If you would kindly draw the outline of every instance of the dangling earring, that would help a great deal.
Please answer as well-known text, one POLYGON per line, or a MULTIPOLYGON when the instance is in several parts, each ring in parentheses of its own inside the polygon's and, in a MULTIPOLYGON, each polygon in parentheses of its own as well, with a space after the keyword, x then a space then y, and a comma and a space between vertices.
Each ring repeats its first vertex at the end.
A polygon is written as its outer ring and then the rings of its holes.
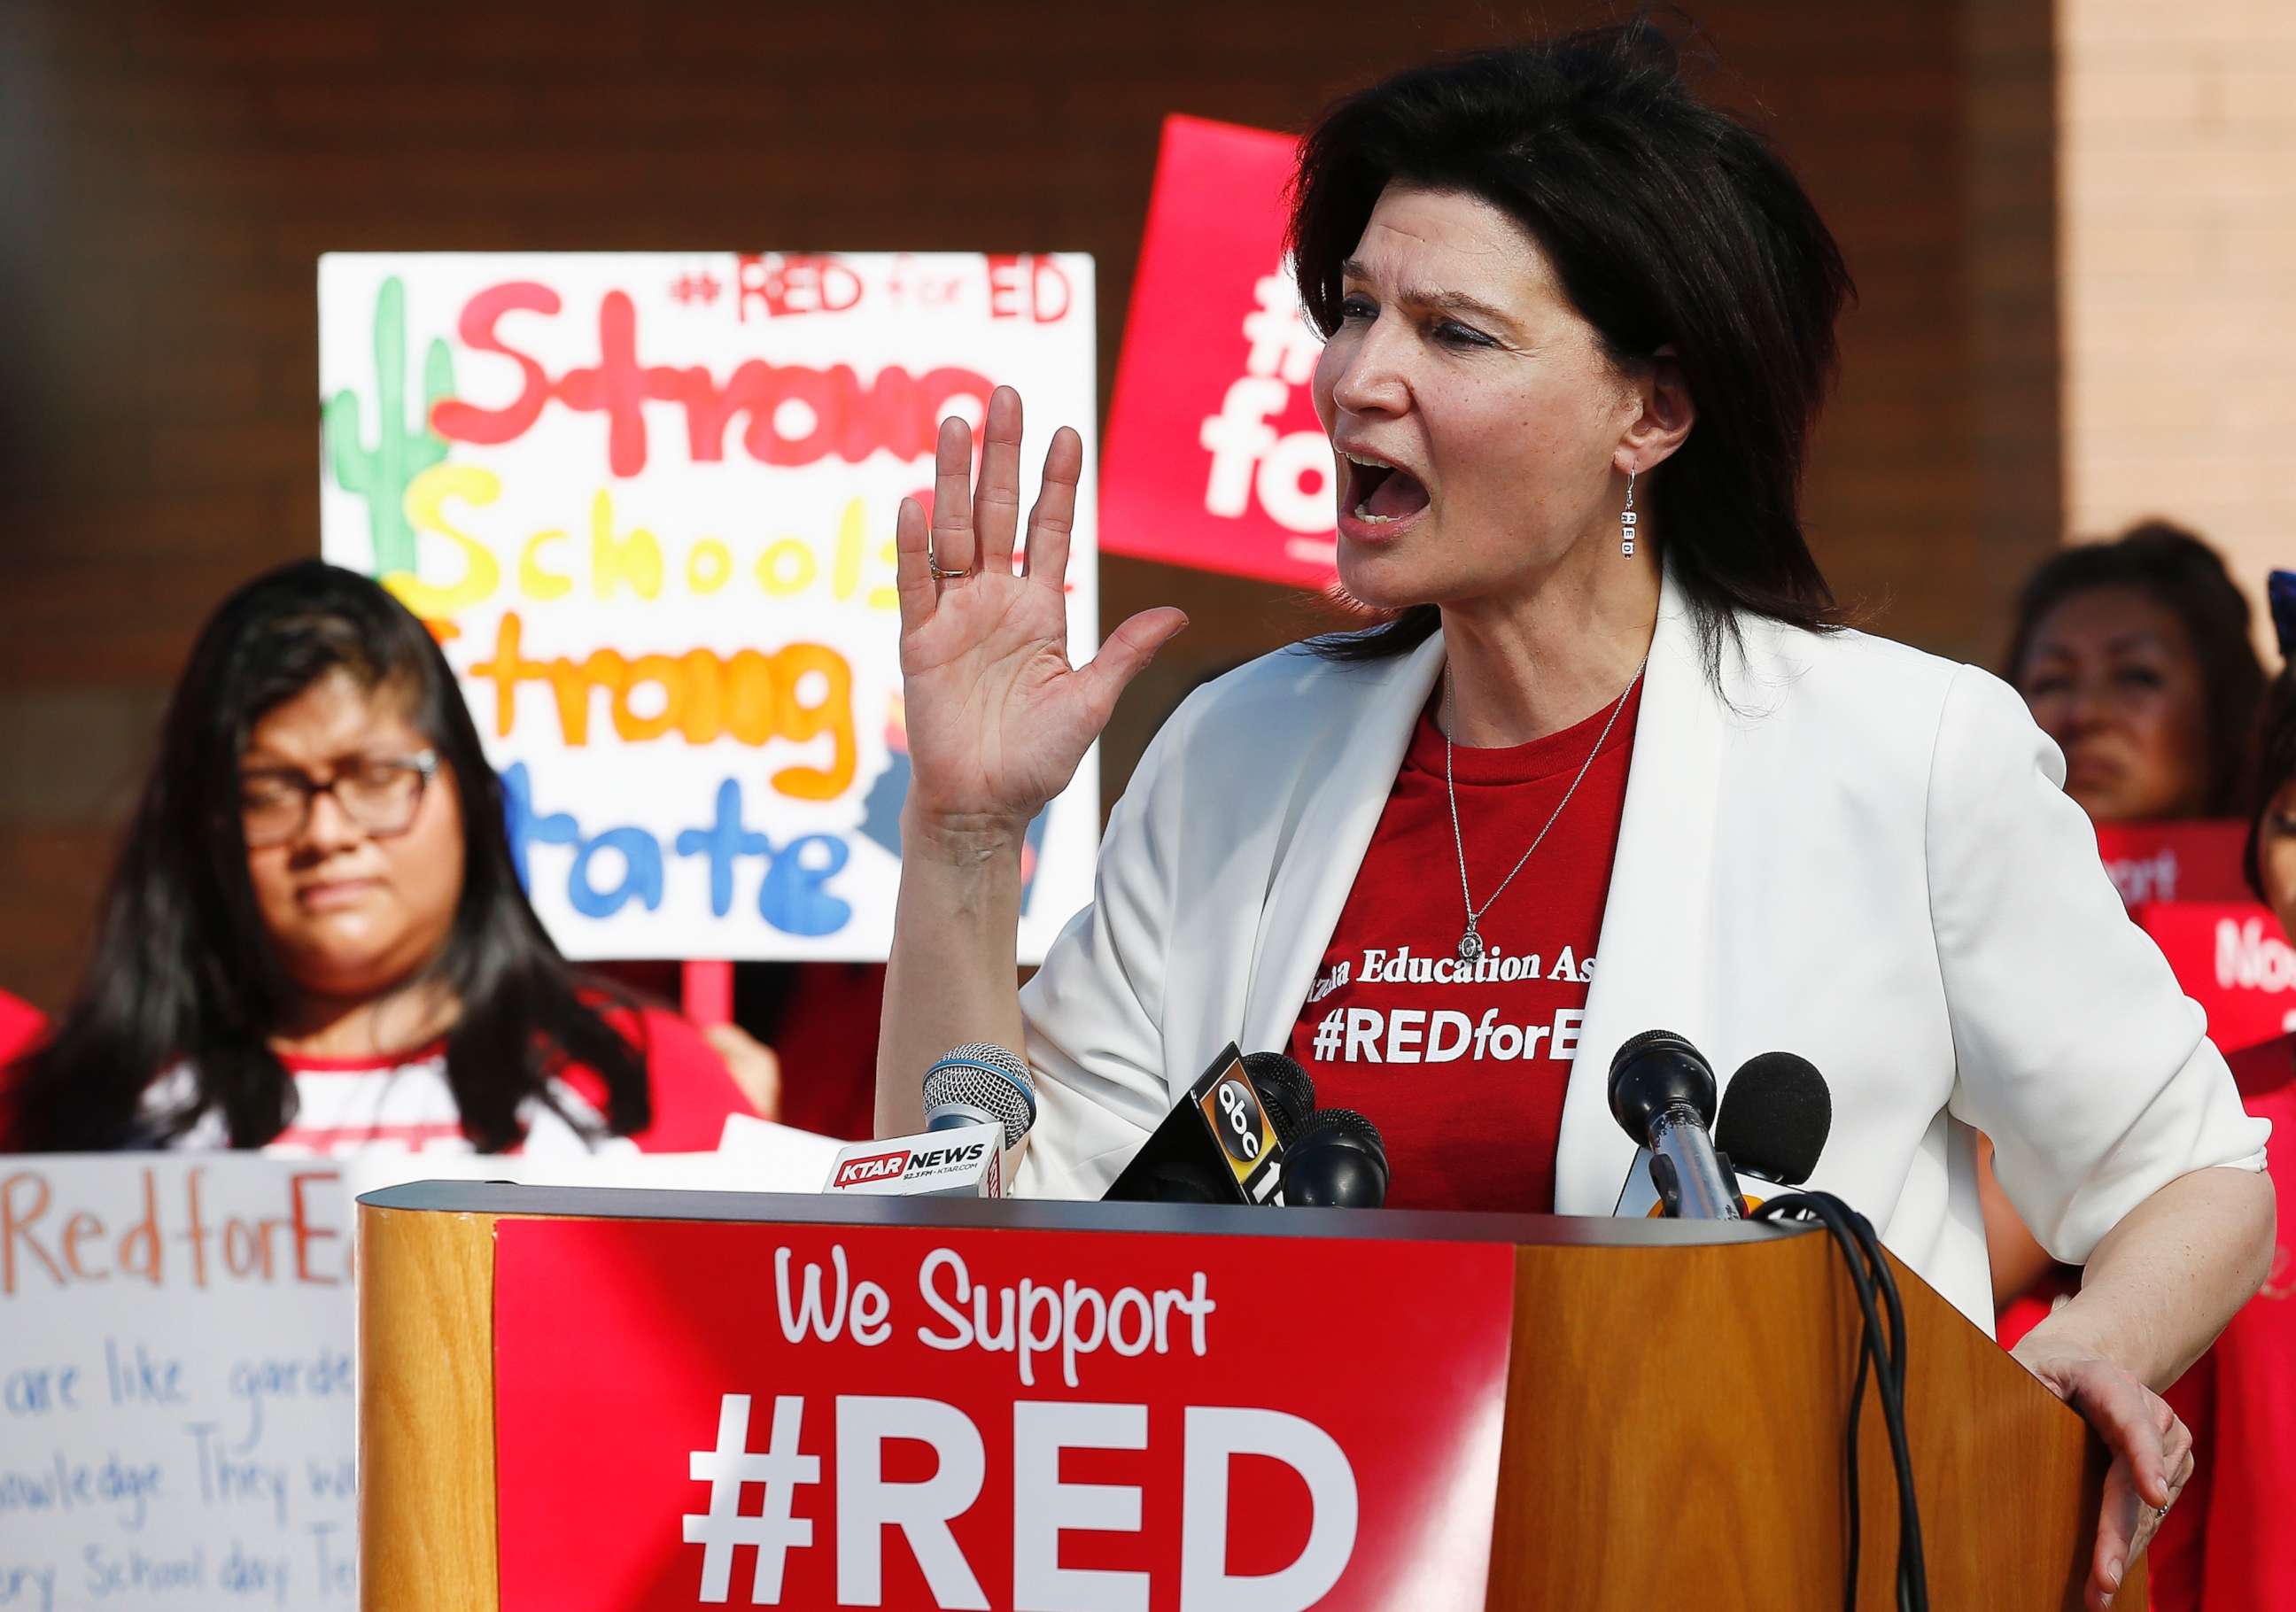
POLYGON ((1632 557, 1636 551, 1636 529, 1637 523, 1637 516, 1634 507, 1634 485, 1637 472, 1630 470, 1625 506, 1620 516, 1621 541, 1620 552, 1623 557, 1632 557))

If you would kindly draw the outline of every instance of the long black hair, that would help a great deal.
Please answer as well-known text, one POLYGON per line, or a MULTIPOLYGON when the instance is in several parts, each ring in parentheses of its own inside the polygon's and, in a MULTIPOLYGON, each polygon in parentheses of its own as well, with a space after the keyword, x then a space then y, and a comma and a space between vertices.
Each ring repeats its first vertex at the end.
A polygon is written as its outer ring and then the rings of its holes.
POLYGON ((365 689, 405 695, 411 722, 446 764, 439 781, 460 792, 464 878, 449 934, 424 974, 450 993, 460 1011, 447 1038, 446 1073, 465 1133, 480 1151, 501 1151, 522 1139, 520 1107, 531 1098, 556 1107, 549 1076, 570 1061, 589 1067, 606 1086, 606 1129, 627 1135, 652 1123, 647 1079, 640 1054, 591 1004, 604 997, 570 969, 536 918, 513 871, 503 793, 443 656, 424 626, 377 583, 346 569, 308 560, 265 573, 227 597, 201 630, 170 699, 155 762, 123 843, 101 909, 94 950, 78 996, 51 1039, 25 1060, 14 1084, 14 1144, 30 1150, 89 1150, 167 1144, 211 1110, 220 1116, 233 1147, 258 1147, 281 1133, 295 1115, 294 1083, 267 1042, 295 1002, 297 990, 268 941, 250 880, 240 804, 239 763, 259 717, 332 671, 346 672, 365 689), (144 1113, 145 1091, 162 1071, 180 1064, 192 1073, 193 1097, 163 1113, 144 1113))
POLYGON ((2251 608, 2218 553, 2195 533, 2155 518, 2138 523, 2110 541, 2081 544, 2061 550, 2035 569, 2021 588, 2004 675, 2021 689, 2035 635, 2043 619, 2066 599, 2099 588, 2123 588, 2140 593, 2178 618, 2202 678, 2208 779, 2203 812, 2211 816, 2236 816, 2247 803, 2258 716, 2267 678, 2251 638, 2251 608))
POLYGON ((2243 871, 2248 885, 2259 901, 2266 900, 2260 864, 2264 817, 2276 794, 2296 776, 2296 571, 2274 570, 2267 579, 2267 601, 2284 666, 2264 691, 2257 765, 2243 856, 2243 871))
MULTIPOLYGON (((1698 411, 1691 434, 1647 479, 1647 522, 1694 611, 1711 671, 1742 611, 1819 631, 1838 624, 1832 594, 1805 541, 1798 505, 1808 440, 1836 362, 1835 318, 1854 289, 1838 247, 1795 176, 1758 131, 1693 94, 1673 40, 1648 19, 1539 42, 1472 52, 1413 68, 1338 102, 1305 140, 1293 181, 1289 242, 1306 310, 1327 337, 1341 323, 1342 269, 1389 183, 1478 197, 1508 214, 1538 242, 1575 309, 1595 327, 1614 364, 1645 364, 1669 348, 1698 411)), ((1402 654, 1436 631, 1439 607, 1423 603, 1395 611, 1372 630, 1316 640, 1317 652, 1344 660, 1402 654)))

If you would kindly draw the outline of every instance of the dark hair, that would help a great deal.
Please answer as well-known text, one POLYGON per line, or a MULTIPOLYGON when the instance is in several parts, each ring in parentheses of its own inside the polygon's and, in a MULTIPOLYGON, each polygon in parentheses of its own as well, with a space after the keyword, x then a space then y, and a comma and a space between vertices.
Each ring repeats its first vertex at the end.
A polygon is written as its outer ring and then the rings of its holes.
POLYGON ((2260 901, 2265 899, 2259 857, 2263 815, 2280 790, 2296 777, 2296 572, 2275 569, 2267 576, 2267 598, 2284 667, 2265 691, 2254 792, 2243 855, 2243 869, 2247 883, 2260 901))
POLYGON ((2058 605, 2079 593, 2116 586, 2137 591, 2178 618, 2202 675, 2210 773, 2204 809, 2211 815, 2235 815, 2245 803, 2254 726, 2265 678, 2251 638, 2251 608, 2215 551, 2195 535, 2166 520, 2151 520, 2134 526, 2114 539, 2062 549, 2033 571, 2021 589, 2005 671, 2008 680, 2022 688, 2024 667, 2040 622, 2058 605))
POLYGON ((442 654, 423 625, 374 581, 312 560, 270 570, 227 597, 202 629, 171 697, 153 765, 102 900, 94 954, 75 1002, 49 1041, 23 1061, 14 1095, 16 1146, 76 1150, 166 1144, 215 1109, 234 1147, 260 1146, 283 1130, 295 1115, 294 1083, 267 1042, 297 993, 268 941, 248 875, 237 769, 253 726, 263 715, 336 669, 368 690, 405 691, 411 721, 440 756, 462 805, 464 874, 451 931, 425 972, 452 993, 460 1012, 447 1039, 446 1074, 465 1133, 481 1151, 500 1151, 522 1139, 520 1106, 531 1098, 557 1108, 549 1076, 570 1061, 589 1067, 605 1084, 607 1129, 626 1135, 651 1124, 650 1091, 640 1054, 591 1004, 601 994, 578 980, 535 917, 513 870, 503 794, 442 654), (192 1072, 195 1096, 160 1116, 141 1112, 152 1080, 178 1061, 192 1072))
MULTIPOLYGON (((1575 309, 1595 328, 1614 363, 1637 366, 1669 347, 1698 410, 1690 437, 1645 479, 1646 522, 1693 608, 1711 671, 1742 611, 1819 631, 1837 624, 1832 594, 1804 539, 1798 503, 1808 438, 1835 364, 1834 320, 1854 289, 1837 245, 1792 173, 1760 133, 1692 94, 1672 39, 1648 20, 1448 57, 1406 70, 1337 103, 1305 140, 1293 182, 1289 243, 1308 313, 1327 336, 1341 323, 1341 269, 1390 182, 1478 197, 1508 214, 1538 242, 1575 309)), ((1317 640, 1318 653, 1361 660, 1401 653, 1432 634, 1440 618, 1435 605, 1407 606, 1372 630, 1317 640)))
POLYGON ((2264 816, 2279 790, 2296 777, 2296 666, 2284 667, 2268 687, 2263 700, 2264 712, 2255 787, 2243 852, 2243 871, 2247 884, 2260 902, 2266 899, 2260 868, 2261 831, 2264 816))

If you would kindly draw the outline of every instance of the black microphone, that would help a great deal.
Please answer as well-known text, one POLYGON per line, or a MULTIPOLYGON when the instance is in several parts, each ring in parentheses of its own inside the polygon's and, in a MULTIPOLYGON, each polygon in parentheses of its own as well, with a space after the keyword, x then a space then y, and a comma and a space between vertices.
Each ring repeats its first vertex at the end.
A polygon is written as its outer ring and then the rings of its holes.
POLYGON ((1282 1051, 1261 1051, 1246 1054, 1242 1061, 1274 1125, 1278 1140, 1288 1148, 1295 1133, 1315 1109, 1314 1085, 1309 1076, 1298 1062, 1282 1051))
POLYGON ((1102 1201, 1267 1204, 1281 1183, 1284 1149, 1240 1049, 1231 1043, 1189 1089, 1104 1193, 1102 1201))
POLYGON ((1288 1207, 1381 1207, 1390 1184, 1389 1165, 1383 1141, 1374 1125, 1360 1113, 1346 1109, 1326 1109, 1315 1111, 1285 1146, 1283 1170, 1283 1200, 1288 1207))
MULTIPOLYGON (((1742 1191, 1752 1192, 1752 1183, 1784 1189, 1800 1188, 1814 1171, 1831 1132, 1831 1096, 1824 1077, 1808 1060, 1787 1051, 1761 1052, 1743 1064, 1724 1090, 1714 1131, 1714 1143, 1739 1181, 1742 1191)), ((1748 1212, 1772 1194, 1754 1194, 1745 1199, 1748 1212)))
POLYGON ((1654 1029, 1639 1034, 1620 1046, 1611 1060, 1607 1088, 1611 1113, 1629 1136, 1652 1151, 1651 1174, 1669 1217, 1732 1221, 1743 1218, 1740 1192, 1717 1155, 1710 1133, 1717 1109, 1717 1082, 1710 1064, 1686 1039, 1669 1031, 1654 1029))

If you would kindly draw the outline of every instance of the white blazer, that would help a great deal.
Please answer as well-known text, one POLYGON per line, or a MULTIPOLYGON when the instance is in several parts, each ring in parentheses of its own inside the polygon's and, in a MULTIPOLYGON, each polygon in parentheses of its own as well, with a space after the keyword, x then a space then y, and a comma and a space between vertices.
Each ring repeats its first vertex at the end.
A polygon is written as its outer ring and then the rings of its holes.
MULTIPOLYGON (((1666 1027, 1700 1046, 1723 1080, 1753 1054, 1778 1048, 1808 1057, 1830 1083, 1834 1125, 1810 1184, 1841 1196, 1874 1221, 1890 1248, 1983 1329, 1994 1316, 1971 1133, 1994 1138, 1998 1177, 2029 1226, 2057 1258, 2079 1264, 2126 1212, 2175 1177, 2206 1166, 2261 1169, 2267 1124, 2247 1117, 2197 1004, 2182 995, 2157 947, 2125 916, 2084 814, 2062 791, 2063 760, 2010 688, 1988 674, 1857 633, 1821 635, 1749 619, 1715 691, 1685 601, 1669 577, 1660 601, 1592 986, 1557 1142, 1557 1212, 1602 1215, 1611 1211, 1636 1150, 1607 1110, 1606 1076, 1613 1051, 1636 1032, 1666 1027)), ((1068 924, 1021 997, 1042 1101, 1017 1190, 1046 1196, 1097 1196, 1220 1047, 1284 1048, 1445 657, 1440 633, 1405 657, 1351 666, 1279 651, 1195 691, 1158 733, 1110 820, 1090 904, 1068 924)))

